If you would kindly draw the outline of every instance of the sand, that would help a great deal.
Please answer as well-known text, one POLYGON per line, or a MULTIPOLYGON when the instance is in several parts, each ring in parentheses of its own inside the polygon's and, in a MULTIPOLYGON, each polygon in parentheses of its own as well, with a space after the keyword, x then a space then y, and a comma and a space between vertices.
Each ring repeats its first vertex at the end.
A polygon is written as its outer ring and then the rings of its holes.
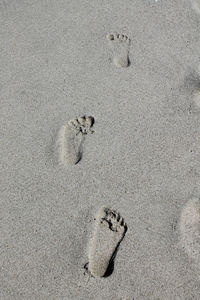
MULTIPOLYGON (((200 8, 199 1, 181 0, 124 0, 96 1, 64 0, 50 1, 37 0, 1 0, 0 5, 0 108, 1 148, 0 249, 0 300, 63 299, 67 300, 184 299, 200 299, 200 271, 196 251, 194 258, 185 240, 187 232, 183 234, 182 217, 191 215, 184 210, 190 207, 190 200, 200 198, 200 108, 198 95, 200 88, 200 8), (112 273, 106 277, 92 277, 85 267, 89 261, 89 241, 93 238, 96 214, 100 207, 108 207, 119 212, 127 224, 128 230, 118 249, 112 273), (59 162, 55 150, 59 130, 68 122, 83 116, 93 116, 95 120, 94 134, 85 136, 81 159, 77 164, 66 165, 59 162), (122 51, 110 46, 106 36, 114 33, 129 37, 131 42, 128 48, 120 44, 122 51), (116 62, 123 62, 120 57, 122 52, 127 54, 129 66, 116 66, 116 62)), ((199 225, 195 220, 195 230, 191 227, 194 221, 192 217, 190 227, 197 238, 199 225)), ((199 214, 192 208, 196 221, 199 214)))

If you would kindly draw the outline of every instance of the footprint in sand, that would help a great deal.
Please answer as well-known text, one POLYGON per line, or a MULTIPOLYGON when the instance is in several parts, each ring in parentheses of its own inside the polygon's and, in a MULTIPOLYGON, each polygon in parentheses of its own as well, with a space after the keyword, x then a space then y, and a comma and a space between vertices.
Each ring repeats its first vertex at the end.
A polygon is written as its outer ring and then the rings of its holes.
POLYGON ((193 258, 196 262, 200 263, 200 199, 196 198, 191 198, 186 204, 183 208, 181 214, 180 223, 181 243, 184 248, 186 251, 189 257, 193 258))
POLYGON ((64 164, 76 164, 81 160, 82 156, 82 147, 85 137, 88 133, 93 133, 92 126, 93 126, 95 121, 93 117, 91 116, 85 117, 87 116, 83 116, 76 119, 71 120, 60 128, 58 135, 56 146, 59 156, 59 161, 60 161, 64 164))
POLYGON ((197 92, 196 90, 193 94, 193 100, 195 104, 199 109, 200 107, 200 91, 198 90, 197 92))
POLYGON ((111 274, 110 270, 109 270, 112 265, 119 245, 123 238, 125 234, 128 226, 124 223, 124 219, 121 217, 119 213, 108 208, 101 208, 98 212, 96 219, 96 224, 94 232, 93 237, 90 244, 89 251, 89 260, 88 269, 94 277, 105 277, 111 274))
POLYGON ((200 14, 200 0, 191 0, 192 7, 196 13, 200 14))
POLYGON ((114 64, 118 67, 128 67, 130 63, 129 58, 130 39, 127 35, 115 33, 113 34, 109 34, 106 36, 107 40, 109 40, 113 53, 113 60, 114 64))

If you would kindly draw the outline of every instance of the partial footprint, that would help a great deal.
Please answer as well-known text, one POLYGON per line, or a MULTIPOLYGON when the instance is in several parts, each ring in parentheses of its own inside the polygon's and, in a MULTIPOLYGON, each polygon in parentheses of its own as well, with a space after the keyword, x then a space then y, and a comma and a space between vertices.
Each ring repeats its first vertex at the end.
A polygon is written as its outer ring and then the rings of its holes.
POLYGON ((88 117, 84 116, 77 119, 70 120, 67 124, 63 125, 59 131, 56 145, 59 157, 59 161, 63 163, 64 164, 75 164, 79 162, 81 160, 82 156, 82 145, 86 134, 95 132, 91 129, 94 124, 94 118, 90 116, 88 117))
POLYGON ((90 244, 89 251, 89 261, 88 268, 91 274, 95 277, 102 277, 108 275, 109 271, 109 267, 111 267, 115 257, 117 249, 125 234, 128 226, 124 222, 124 218, 120 217, 119 213, 108 208, 101 208, 98 212, 96 219, 96 224, 94 232, 93 237, 90 244))
POLYGON ((200 14, 200 0, 191 0, 192 7, 196 13, 200 14))
POLYGON ((128 67, 130 63, 129 60, 129 56, 130 40, 128 36, 127 35, 115 33, 116 34, 109 34, 106 36, 107 40, 109 40, 111 48, 112 48, 113 52, 113 61, 116 66, 121 67, 128 67))
POLYGON ((200 263, 200 199, 196 198, 191 198, 193 199, 190 199, 182 210, 180 221, 181 245, 182 243, 182 245, 186 251, 189 257, 193 258, 198 263, 200 263))
POLYGON ((193 100, 196 106, 196 107, 200 108, 200 91, 198 90, 199 91, 195 91, 193 94, 193 100))

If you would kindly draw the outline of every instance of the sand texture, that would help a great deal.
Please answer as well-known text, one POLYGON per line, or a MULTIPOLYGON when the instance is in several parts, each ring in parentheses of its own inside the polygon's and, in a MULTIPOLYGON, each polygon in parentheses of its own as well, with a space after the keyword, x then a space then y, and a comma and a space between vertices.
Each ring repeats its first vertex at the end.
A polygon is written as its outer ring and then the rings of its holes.
POLYGON ((193 0, 93 0, 0 0, 0 126, 1 130, 0 167, 0 300, 158 300, 200 299, 200 106, 200 0, 193 0))

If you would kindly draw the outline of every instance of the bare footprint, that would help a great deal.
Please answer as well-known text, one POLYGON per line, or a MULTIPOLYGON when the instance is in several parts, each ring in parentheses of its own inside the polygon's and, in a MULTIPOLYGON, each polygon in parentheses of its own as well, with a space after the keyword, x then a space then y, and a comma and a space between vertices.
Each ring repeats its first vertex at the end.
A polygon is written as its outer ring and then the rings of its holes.
POLYGON ((125 234, 128 226, 124 222, 124 218, 120 217, 119 213, 108 208, 101 208, 98 212, 96 219, 96 224, 94 232, 93 237, 90 244, 89 251, 89 261, 88 268, 91 274, 95 277, 101 277, 106 276, 109 267, 113 261, 116 254, 117 249, 125 234))
POLYGON ((113 33, 115 34, 109 34, 106 36, 107 40, 109 40, 111 48, 112 48, 113 52, 113 60, 114 64, 118 67, 128 67, 130 63, 129 60, 129 53, 130 43, 130 39, 127 35, 123 34, 113 33))
POLYGON ((193 94, 193 100, 195 104, 199 109, 200 107, 200 91, 198 90, 197 92, 196 90, 193 94))
POLYGON ((200 0, 191 0, 191 4, 193 9, 196 13, 200 14, 200 0))
POLYGON ((186 251, 189 257, 193 258, 196 262, 200 263, 200 199, 196 198, 191 198, 183 208, 182 211, 180 220, 180 224, 181 242, 182 245, 186 251))
POLYGON ((76 119, 71 120, 60 128, 58 135, 56 146, 59 156, 59 161, 63 163, 64 164, 75 164, 79 162, 82 157, 82 145, 85 138, 85 135, 89 133, 95 132, 91 129, 94 123, 95 122, 93 117, 89 116, 89 117, 84 116, 76 119))

